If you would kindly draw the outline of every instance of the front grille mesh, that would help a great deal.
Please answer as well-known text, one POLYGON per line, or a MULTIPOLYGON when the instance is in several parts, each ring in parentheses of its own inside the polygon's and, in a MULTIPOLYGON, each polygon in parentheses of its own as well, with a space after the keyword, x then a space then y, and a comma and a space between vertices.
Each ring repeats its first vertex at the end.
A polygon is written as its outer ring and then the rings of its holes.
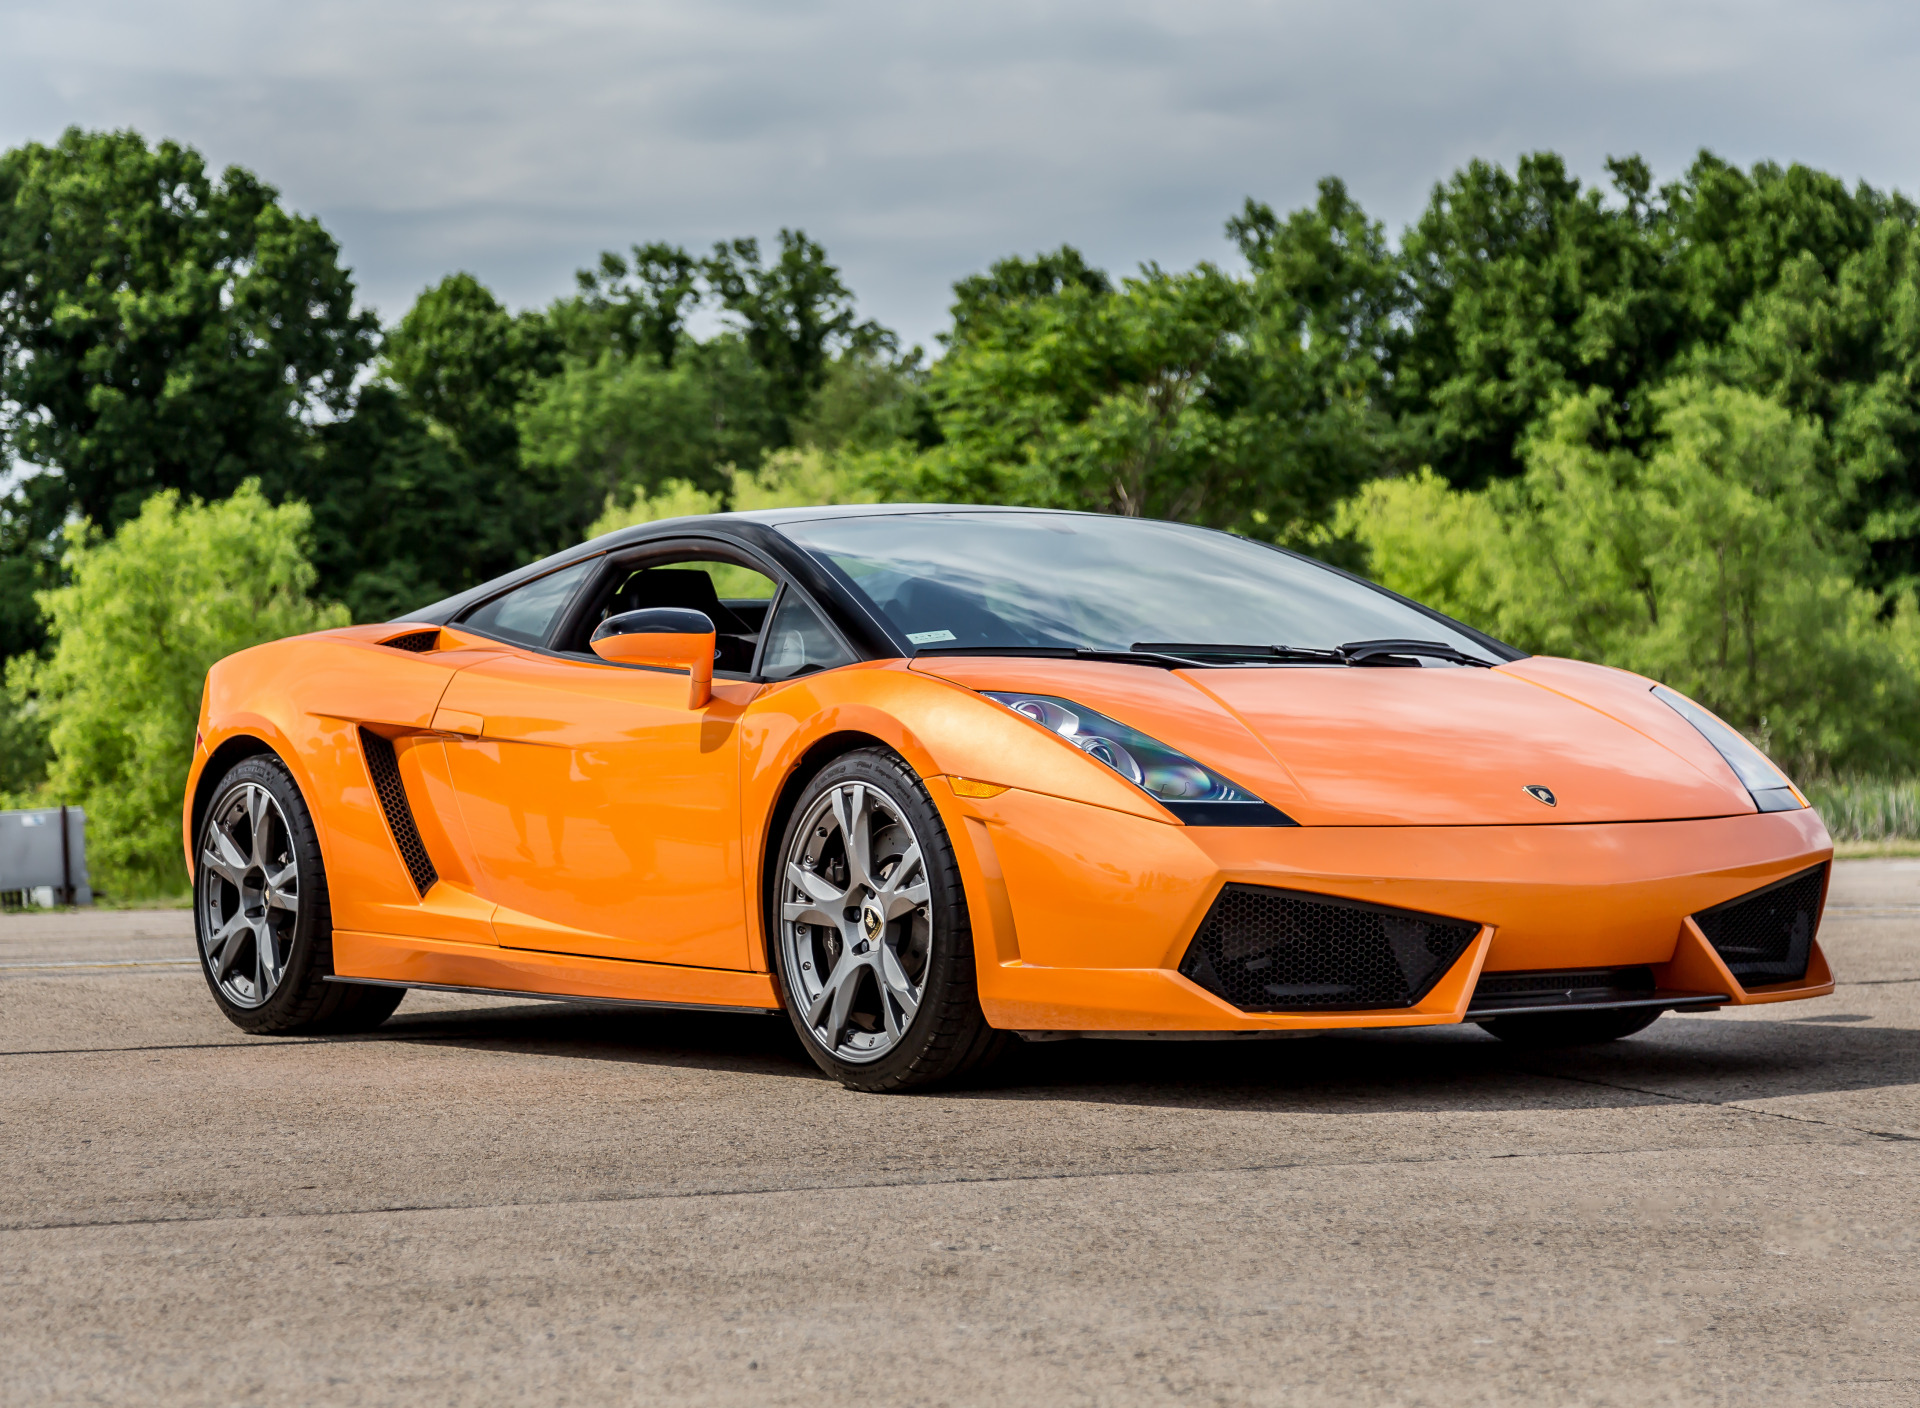
POLYGON ((1179 968, 1183 975, 1244 1011, 1265 1011, 1410 1007, 1423 998, 1480 932, 1477 923, 1298 892, 1236 884, 1226 886, 1200 926, 1179 968))
POLYGON ((400 650, 416 653, 424 653, 434 650, 440 632, 436 629, 411 632, 379 642, 383 645, 400 650))
POLYGON ((359 734, 370 777, 400 855, 419 894, 423 897, 438 880, 437 871, 421 839, 402 782, 393 745, 388 739, 362 727, 359 734))
POLYGON ((1637 966, 1510 972, 1483 973, 1476 986, 1474 1000, 1538 998, 1571 999, 1585 995, 1652 993, 1656 988, 1651 967, 1637 966))
POLYGON ((1746 988, 1803 979, 1807 970, 1812 942, 1819 923, 1827 866, 1823 863, 1758 891, 1693 915, 1694 920, 1736 979, 1746 988))

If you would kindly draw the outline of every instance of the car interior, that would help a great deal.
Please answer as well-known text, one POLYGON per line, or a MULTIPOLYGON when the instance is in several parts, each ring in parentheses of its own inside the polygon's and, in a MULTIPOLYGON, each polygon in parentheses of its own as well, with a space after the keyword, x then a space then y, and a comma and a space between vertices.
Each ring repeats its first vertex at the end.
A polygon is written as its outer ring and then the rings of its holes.
POLYGON ((732 563, 710 560, 686 560, 667 563, 652 563, 610 575, 611 586, 601 585, 601 599, 575 621, 570 633, 575 639, 555 643, 559 649, 590 653, 589 641, 594 628, 611 616, 643 609, 666 607, 699 610, 713 621, 716 633, 716 672, 749 674, 777 585, 765 575, 732 563), (723 598, 717 581, 730 593, 723 598))

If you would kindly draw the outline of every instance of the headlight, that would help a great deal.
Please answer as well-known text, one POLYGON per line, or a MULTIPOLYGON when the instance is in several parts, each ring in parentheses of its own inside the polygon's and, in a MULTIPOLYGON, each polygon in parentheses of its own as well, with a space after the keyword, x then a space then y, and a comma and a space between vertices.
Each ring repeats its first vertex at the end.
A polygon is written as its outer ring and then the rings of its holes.
POLYGON ((1210 826, 1288 826, 1297 824, 1275 808, 1201 763, 1119 722, 1059 697, 988 691, 986 695, 1033 722, 1043 726, 1105 764, 1156 799, 1187 824, 1210 826))
POLYGON ((1800 809, 1803 805, 1784 776, 1765 756, 1739 733, 1710 712, 1673 690, 1656 684, 1651 692, 1695 727, 1726 761, 1749 792, 1758 810, 1768 812, 1800 809))

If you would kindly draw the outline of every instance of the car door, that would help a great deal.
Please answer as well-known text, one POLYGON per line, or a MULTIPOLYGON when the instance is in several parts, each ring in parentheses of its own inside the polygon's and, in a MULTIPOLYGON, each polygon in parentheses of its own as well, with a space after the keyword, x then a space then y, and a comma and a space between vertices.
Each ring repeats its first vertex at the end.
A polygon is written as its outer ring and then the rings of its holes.
MULTIPOLYGON (((747 678, 716 678, 712 699, 701 709, 689 709, 685 674, 606 663, 584 650, 555 650, 527 643, 455 675, 435 715, 435 727, 445 735, 453 788, 486 897, 498 903, 493 922, 498 943, 511 947, 727 969, 750 969, 739 802, 738 716, 760 688, 747 678)), ((617 606, 605 583, 632 567, 610 564, 602 573, 601 593, 617 606)))

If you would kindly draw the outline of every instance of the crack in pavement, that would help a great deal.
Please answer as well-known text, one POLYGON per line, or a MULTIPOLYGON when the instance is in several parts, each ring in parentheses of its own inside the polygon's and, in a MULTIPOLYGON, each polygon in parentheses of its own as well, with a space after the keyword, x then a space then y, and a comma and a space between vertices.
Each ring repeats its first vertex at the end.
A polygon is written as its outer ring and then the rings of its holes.
POLYGON ((1109 1179, 1185 1178, 1203 1176, 1476 1163, 1522 1159, 1600 1158, 1693 1151, 1691 1146, 1639 1146, 1631 1148, 1565 1149, 1484 1154, 1441 1154, 1327 1162, 1300 1160, 1201 1167, 1141 1169, 1106 1169, 1009 1174, 964 1175, 684 1190, 658 1190, 625 1194, 491 1202, 441 1202, 308 1211, 267 1211, 243 1214, 215 1213, 116 1219, 70 1220, 0 1225, 0 1235, 46 1231, 252 1222, 274 1219, 301 1220, 447 1212, 606 1206, 705 1199, 752 1198, 834 1191, 871 1191, 956 1186, 1061 1183, 1109 1179))
POLYGON ((1728 1110, 1753 1116, 1840 1130, 1887 1142, 1920 1142, 1920 1136, 1900 1132, 1876 1130, 1848 1123, 1751 1107, 1738 1101, 1718 1101, 1673 1093, 1590 1077, 1573 1076, 1549 1071, 1529 1071, 1544 1078, 1645 1095, 1673 1103, 1720 1110, 1728 1110))

